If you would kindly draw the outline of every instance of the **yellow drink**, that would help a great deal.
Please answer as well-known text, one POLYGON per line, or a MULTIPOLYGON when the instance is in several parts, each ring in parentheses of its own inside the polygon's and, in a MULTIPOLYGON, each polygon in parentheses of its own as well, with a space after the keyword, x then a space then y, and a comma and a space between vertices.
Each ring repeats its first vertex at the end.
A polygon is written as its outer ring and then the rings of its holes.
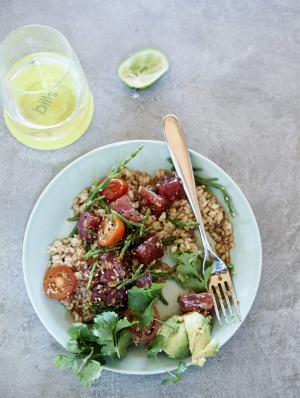
POLYGON ((91 121, 93 114, 93 100, 86 82, 81 79, 82 75, 72 64, 68 58, 54 53, 43 52, 29 55, 23 58, 12 66, 6 79, 13 98, 10 109, 6 108, 4 112, 5 120, 8 128, 15 137, 27 145, 41 149, 55 149, 68 145, 76 140, 85 132, 91 121))

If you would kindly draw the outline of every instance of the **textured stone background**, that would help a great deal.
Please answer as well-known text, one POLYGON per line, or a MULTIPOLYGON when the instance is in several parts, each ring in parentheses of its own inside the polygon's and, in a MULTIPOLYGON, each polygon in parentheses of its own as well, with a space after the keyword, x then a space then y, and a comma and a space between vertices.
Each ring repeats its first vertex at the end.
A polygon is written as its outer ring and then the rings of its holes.
POLYGON ((42 1, 0 0, 0 40, 20 25, 38 23, 53 26, 67 36, 83 65, 95 98, 95 117, 89 130, 79 141, 67 148, 51 152, 36 151, 20 144, 7 132, 2 117, 0 123, 1 238, 0 243, 0 394, 2 398, 35 397, 222 397, 239 398, 298 397, 300 388, 299 332, 300 326, 299 278, 300 228, 299 214, 300 148, 300 3, 296 0, 259 0, 169 1, 163 0, 141 1, 42 1), (89 391, 83 389, 70 373, 55 369, 50 362, 62 349, 39 322, 27 295, 22 274, 22 241, 28 217, 41 192, 56 174, 71 161, 94 148, 120 140, 148 138, 162 140, 161 117, 170 112, 177 114, 184 126, 191 147, 220 165, 239 185, 251 204, 259 225, 263 247, 263 272, 258 294, 249 316, 236 334, 203 369, 191 368, 184 374, 185 383, 165 387, 159 386, 164 375, 134 376, 105 372, 102 379, 89 391), (115 69, 125 56, 143 47, 158 47, 168 55, 171 67, 169 73, 153 87, 136 95, 118 80, 115 69))

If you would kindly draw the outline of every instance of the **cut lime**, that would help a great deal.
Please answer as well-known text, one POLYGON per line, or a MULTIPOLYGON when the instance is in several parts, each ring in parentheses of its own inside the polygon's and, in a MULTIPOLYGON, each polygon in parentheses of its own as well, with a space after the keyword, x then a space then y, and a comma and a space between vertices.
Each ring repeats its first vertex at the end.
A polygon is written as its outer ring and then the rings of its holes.
POLYGON ((128 58, 122 63, 120 65, 117 70, 117 73, 120 79, 131 88, 138 89, 144 89, 150 86, 155 83, 158 79, 162 77, 164 73, 168 70, 169 66, 168 61, 166 57, 161 51, 154 49, 145 49, 139 51, 132 55, 128 58))

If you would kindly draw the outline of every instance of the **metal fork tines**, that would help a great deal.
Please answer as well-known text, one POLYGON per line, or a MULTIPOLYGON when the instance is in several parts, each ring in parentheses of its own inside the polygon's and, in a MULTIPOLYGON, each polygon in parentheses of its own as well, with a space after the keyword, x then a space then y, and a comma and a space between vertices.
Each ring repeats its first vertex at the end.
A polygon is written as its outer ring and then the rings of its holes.
POLYGON ((219 309, 220 308, 223 315, 225 319, 227 325, 229 324, 226 312, 226 307, 234 323, 234 314, 231 305, 230 300, 231 298, 235 311, 238 318, 241 319, 239 310, 238 303, 233 285, 229 271, 225 264, 214 252, 210 251, 209 261, 213 261, 213 266, 210 278, 209 285, 209 291, 213 298, 215 313, 221 327, 222 325, 219 309))
POLYGON ((222 325, 219 309, 219 306, 228 325, 228 319, 226 313, 225 307, 227 307, 230 315, 234 320, 234 317, 230 302, 232 300, 237 315, 240 320, 240 314, 238 304, 230 275, 226 265, 215 253, 212 249, 208 240, 204 226, 197 196, 193 172, 190 158, 182 128, 177 118, 173 115, 167 115, 163 120, 164 134, 175 169, 182 182, 186 194, 198 224, 204 252, 203 267, 203 272, 206 268, 207 262, 213 265, 209 283, 209 290, 213 299, 215 312, 220 326, 222 325))

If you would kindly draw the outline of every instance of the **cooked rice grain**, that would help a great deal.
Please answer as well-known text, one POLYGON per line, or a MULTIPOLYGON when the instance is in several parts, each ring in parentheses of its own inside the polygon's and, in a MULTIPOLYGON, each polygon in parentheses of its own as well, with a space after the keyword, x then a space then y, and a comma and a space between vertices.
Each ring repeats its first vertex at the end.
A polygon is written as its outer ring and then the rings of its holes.
MULTIPOLYGON (((63 264, 72 268, 75 273, 77 284, 74 294, 68 299, 61 301, 71 312, 75 322, 88 321, 94 318, 90 308, 91 300, 91 290, 86 289, 86 283, 83 279, 82 275, 81 268, 86 262, 83 241, 79 235, 76 235, 72 238, 64 238, 60 240, 56 240, 48 249, 50 256, 49 267, 63 264)), ((194 227, 186 227, 180 228, 168 220, 173 219, 185 222, 193 222, 195 219, 191 207, 186 199, 181 199, 173 202, 167 213, 162 213, 160 217, 158 218, 151 214, 147 221, 147 227, 151 226, 155 232, 162 241, 167 238, 173 237, 175 240, 171 247, 171 252, 174 253, 178 250, 185 252, 198 252, 201 256, 202 250, 197 241, 194 232, 194 227)), ((222 206, 217 203, 216 197, 206 190, 204 186, 197 186, 197 194, 205 228, 215 243, 215 249, 218 254, 226 263, 230 263, 230 249, 234 247, 233 230, 227 214, 222 206)), ((139 208, 142 215, 147 211, 145 206, 140 209, 140 204, 138 190, 140 186, 144 186, 153 185, 166 174, 166 170, 157 170, 155 176, 151 176, 147 173, 124 168, 119 175, 129 184, 129 190, 128 195, 135 208, 139 208)), ((84 211, 90 190, 90 187, 86 187, 78 196, 74 198, 73 207, 74 215, 78 216, 84 211)), ((95 204, 90 210, 94 211, 97 215, 102 216, 106 212, 95 204)))

